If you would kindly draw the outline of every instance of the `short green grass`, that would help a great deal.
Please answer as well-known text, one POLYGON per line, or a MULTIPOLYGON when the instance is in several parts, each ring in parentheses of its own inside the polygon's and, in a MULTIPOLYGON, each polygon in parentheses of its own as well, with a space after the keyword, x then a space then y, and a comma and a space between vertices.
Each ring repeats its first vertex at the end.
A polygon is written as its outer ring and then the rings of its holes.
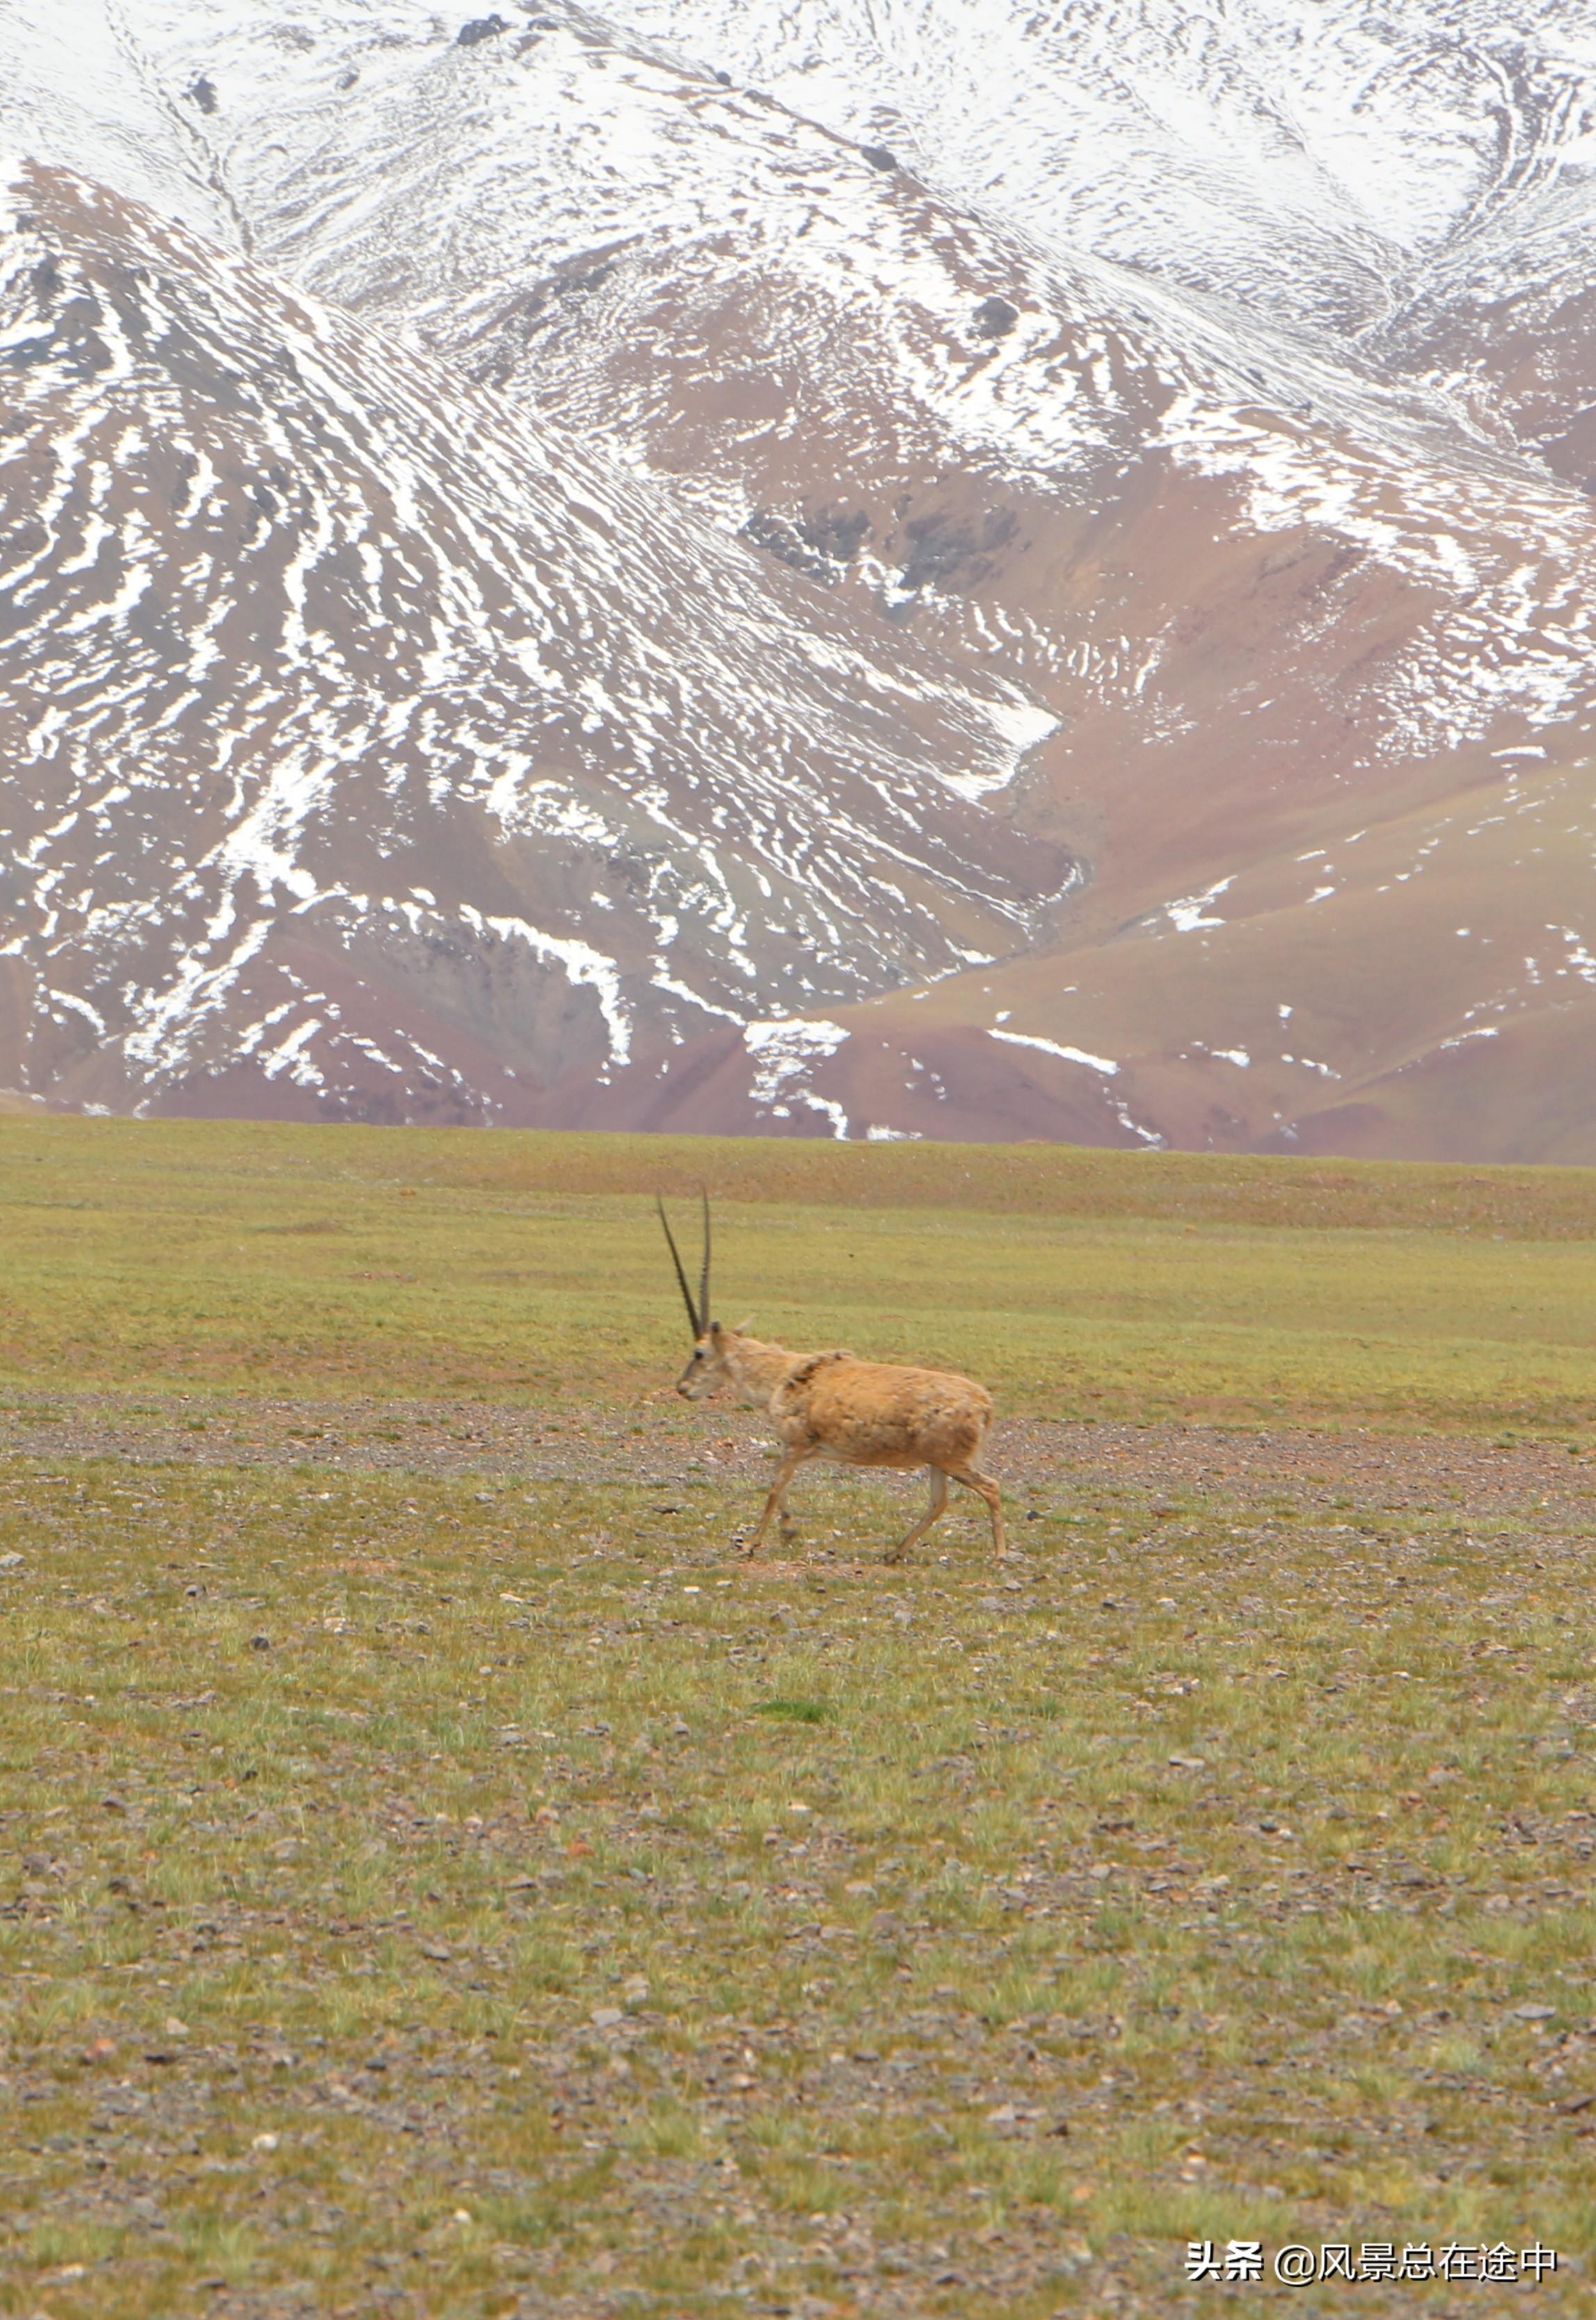
MULTIPOLYGON (((1588 2309, 1596 2062, 1590 1864, 1596 1852, 1583 1458, 1509 1509, 1470 1515, 1427 1421, 1477 1460, 1470 1428, 1584 1441, 1591 1359, 1568 1184, 1528 1178, 1519 1218, 1467 1232, 1441 1173, 1355 1171, 1352 1213, 1327 1219, 1313 1174, 1229 1163, 1245 1221, 1179 1213, 1225 1180, 1094 1155, 801 1152, 473 1137, 3 1122, 10 1419, 59 1414, 63 1455, 0 1468, 0 1924, 1 2310, 64 2320, 217 2315, 885 2314, 1006 2319, 1184 2309, 1187 2239, 1555 2245, 1566 2262, 1531 2308, 1588 2309), (646 1190, 653 1176, 721 1184, 724 1303, 814 1341, 966 1361, 1031 1412, 1383 1425, 1358 1481, 1258 1483, 1247 1442, 1184 1482, 1075 1448, 1007 1478, 1020 1558, 1000 1575, 973 1514, 884 1570, 898 1513, 880 1482, 808 1481, 794 1559, 750 1566, 729 1545, 748 1487, 685 1462, 680 1405, 654 1405, 683 1349, 646 1190), (353 1395, 558 1407, 567 1477, 237 1464, 95 1455, 81 1441, 96 1411, 133 1437, 170 1412, 353 1395), (600 1401, 612 1467, 629 1408, 641 1430, 621 1481, 583 1469, 581 1395, 600 1401), (904 1183, 944 1193, 965 1169, 982 1200, 904 1201, 904 1183), (1076 1160, 1106 1212, 1064 1201, 1076 1160)), ((1410 2310, 1424 2290, 1364 2286, 1360 2310, 1410 2310)), ((1493 1172, 1469 1172, 1465 1203, 1511 1200, 1493 1172)), ((1504 2309, 1478 2284, 1432 2308, 1504 2309)))
MULTIPOLYGON (((652 1209, 652 1187, 703 1181, 716 1191, 718 1310, 797 1346, 828 1345, 977 1370, 1011 1410, 1065 1417, 1290 1418, 1400 1425, 1582 1427, 1596 1397, 1596 1172, 1428 1169, 974 1147, 748 1145, 661 1139, 0 1119, 0 1210, 7 1255, 0 1289, 0 1381, 86 1387, 633 1400, 675 1371, 685 1323, 652 1209)), ((694 1201, 676 1209, 692 1246, 694 1201)))

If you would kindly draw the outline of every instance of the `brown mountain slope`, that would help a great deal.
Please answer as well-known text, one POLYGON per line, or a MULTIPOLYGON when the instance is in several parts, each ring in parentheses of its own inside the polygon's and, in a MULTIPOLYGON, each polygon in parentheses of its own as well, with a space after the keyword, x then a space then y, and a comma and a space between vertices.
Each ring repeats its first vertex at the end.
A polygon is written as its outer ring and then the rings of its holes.
POLYGON ((1394 815, 1336 847, 1310 847, 1240 869, 1217 894, 1192 894, 1128 921, 1118 931, 836 1012, 840 1039, 793 1084, 879 1132, 1172 1144, 1198 1148, 1306 1150, 1566 1161, 1596 1159, 1596 957, 1581 933, 1596 848, 1589 760, 1564 768, 1521 757, 1490 766, 1468 797, 1394 815))

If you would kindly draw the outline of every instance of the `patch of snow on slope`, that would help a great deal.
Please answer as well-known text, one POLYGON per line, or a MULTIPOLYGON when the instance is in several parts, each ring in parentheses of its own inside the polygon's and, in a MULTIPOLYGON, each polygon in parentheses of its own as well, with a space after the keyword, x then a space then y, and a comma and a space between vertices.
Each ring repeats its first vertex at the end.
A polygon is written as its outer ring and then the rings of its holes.
POLYGON ((1120 1068, 1119 1063, 1039 1036, 1020 1034, 989 1028, 988 1038, 1009 1045, 1038 1049, 1064 1060, 1084 1065, 1106 1076, 1115 1076, 1120 1068))
POLYGON ((1205 928, 1222 926, 1228 922, 1220 917, 1207 915, 1212 905, 1234 883, 1234 875, 1218 882, 1202 893, 1167 902, 1163 907, 1165 913, 1177 930, 1183 933, 1205 928))
POLYGON ((848 1140, 849 1120, 839 1105, 817 1094, 804 1083, 814 1065, 837 1052, 851 1034, 832 1020, 795 1019, 748 1023, 743 1034, 745 1048, 756 1064, 751 1084, 752 1100, 778 1118, 788 1118, 794 1102, 829 1117, 838 1140, 848 1140))
POLYGON ((478 933, 491 933, 508 942, 522 944, 541 961, 560 966, 574 988, 591 987, 595 992, 609 1036, 611 1064, 623 1068, 630 1059, 633 1024, 621 996, 621 979, 617 963, 579 939, 550 936, 517 917, 485 914, 464 903, 458 911, 462 921, 478 933))

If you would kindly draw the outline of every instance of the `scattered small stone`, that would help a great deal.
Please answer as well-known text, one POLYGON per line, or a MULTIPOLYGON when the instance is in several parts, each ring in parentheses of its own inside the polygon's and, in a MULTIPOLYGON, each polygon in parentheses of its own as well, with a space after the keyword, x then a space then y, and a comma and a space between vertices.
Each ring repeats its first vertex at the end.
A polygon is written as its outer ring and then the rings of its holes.
POLYGON ((1556 2009, 1553 2007, 1537 2003, 1524 2003, 1511 2009, 1513 2016, 1519 2020, 1531 2023, 1543 2022, 1554 2018, 1556 2009))
POLYGON ((449 1946, 441 1943, 428 1941, 422 1941, 419 1945, 421 1954, 431 1960, 440 1962, 450 1962, 453 1953, 449 1946))
POLYGON ((251 2146, 253 2150, 268 2152, 275 2152, 279 2147, 279 2137, 276 2133, 268 2131, 258 2134, 252 2138, 251 2146))
POLYGON ((20 1552, 11 1551, 0 1555, 0 1570, 7 1570, 18 1568, 23 1564, 24 1558, 20 1552))
POLYGON ((264 1634, 258 1634, 249 1638, 249 1648, 259 1653, 271 1649, 271 1639, 264 1634))

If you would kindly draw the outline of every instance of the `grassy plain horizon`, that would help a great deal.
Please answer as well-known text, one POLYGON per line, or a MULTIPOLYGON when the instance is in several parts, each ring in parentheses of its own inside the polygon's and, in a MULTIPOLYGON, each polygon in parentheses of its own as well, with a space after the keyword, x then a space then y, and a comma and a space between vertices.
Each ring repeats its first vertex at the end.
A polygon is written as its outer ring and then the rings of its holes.
POLYGON ((801 1347, 840 1342, 884 1357, 979 1368, 1008 1409, 1058 1417, 1579 1429, 1596 1403, 1596 1172, 1257 1159, 1013 1146, 874 1146, 478 1131, 11 1119, 0 1120, 0 1190, 9 1246, 0 1296, 0 1385, 343 1395, 425 1393, 623 1401, 667 1381, 678 1361, 683 1319, 651 1201, 664 1189, 694 1246, 698 1185, 714 1195, 717 1312, 801 1347))

